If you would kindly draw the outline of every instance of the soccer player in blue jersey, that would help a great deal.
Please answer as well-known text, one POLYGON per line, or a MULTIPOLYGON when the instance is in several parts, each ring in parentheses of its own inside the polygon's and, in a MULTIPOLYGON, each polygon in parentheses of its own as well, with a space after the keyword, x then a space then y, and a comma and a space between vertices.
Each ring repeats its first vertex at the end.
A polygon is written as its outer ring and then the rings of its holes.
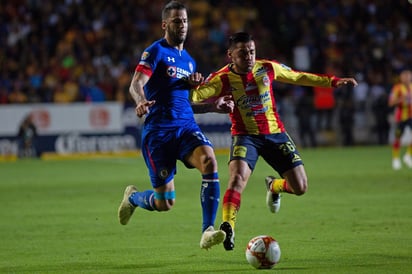
POLYGON ((145 117, 142 135, 142 153, 149 171, 153 190, 139 191, 132 184, 126 187, 118 212, 119 221, 123 225, 127 224, 134 211, 138 207, 151 211, 167 211, 171 209, 175 201, 175 193, 174 176, 176 172, 176 161, 180 160, 189 168, 197 168, 201 173, 202 177, 200 195, 203 220, 200 247, 206 249, 222 242, 225 238, 225 231, 213 229, 220 198, 220 192, 217 161, 211 143, 196 124, 193 113, 210 111, 221 112, 230 111, 231 101, 222 98, 215 104, 203 104, 192 107, 189 98, 189 90, 203 81, 202 74, 195 72, 196 63, 184 48, 184 43, 188 29, 188 23, 187 10, 184 5, 176 1, 170 1, 164 8, 162 12, 162 28, 165 32, 165 36, 145 49, 137 66, 130 87, 130 92, 136 103, 136 113, 138 117, 145 117))

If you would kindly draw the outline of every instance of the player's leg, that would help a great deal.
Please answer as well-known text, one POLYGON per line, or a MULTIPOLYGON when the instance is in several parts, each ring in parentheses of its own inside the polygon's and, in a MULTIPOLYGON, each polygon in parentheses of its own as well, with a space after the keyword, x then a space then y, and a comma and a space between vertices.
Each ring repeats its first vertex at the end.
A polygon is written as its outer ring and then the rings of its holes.
POLYGON ((155 210, 158 211, 166 211, 170 210, 173 206, 175 201, 174 181, 172 180, 165 185, 158 187, 153 190, 147 190, 139 192, 136 186, 132 185, 127 186, 124 192, 123 200, 120 205, 118 210, 118 214, 119 220, 121 224, 126 225, 130 219, 133 214, 136 207, 151 211, 155 210))
POLYGON ((219 205, 220 193, 220 189, 217 162, 212 147, 203 145, 195 148, 192 153, 187 156, 186 161, 188 163, 192 166, 196 168, 201 172, 202 180, 201 185, 200 196, 202 211, 203 218, 202 227, 202 232, 206 230, 209 226, 214 226, 216 215, 217 210, 219 205))
POLYGON ((222 209, 222 223, 220 229, 225 230, 226 236, 224 243, 224 248, 229 251, 234 249, 235 242, 235 228, 238 211, 240 210, 241 200, 241 196, 246 186, 252 171, 249 166, 247 162, 243 160, 232 160, 229 164, 229 180, 227 189, 224 195, 222 209))
POLYGON ((400 151, 401 143, 401 139, 404 129, 404 123, 400 122, 401 123, 397 123, 394 134, 394 140, 392 146, 392 168, 395 170, 399 170, 402 166, 400 158, 400 151))
MULTIPOLYGON (((406 147, 406 151, 403 157, 403 160, 406 166, 409 166, 407 167, 412 168, 412 140, 410 140, 407 145, 406 147)), ((407 125, 411 131, 412 129, 412 119, 410 119, 407 121, 407 125)))
POLYGON ((222 242, 225 238, 225 234, 223 231, 214 229, 215 220, 220 198, 220 189, 217 160, 210 142, 203 133, 202 133, 197 129, 193 132, 182 135, 182 144, 184 144, 180 150, 185 165, 190 168, 193 167, 197 168, 200 172, 202 177, 200 193, 200 199, 202 211, 202 236, 200 242, 200 247, 206 249, 222 242))
POLYGON ((120 223, 124 225, 127 224, 133 213, 136 207, 151 211, 166 211, 171 209, 175 200, 175 193, 173 177, 176 171, 176 157, 173 150, 168 149, 174 146, 169 145, 168 138, 169 134, 166 132, 156 132, 156 134, 145 135, 142 140, 143 147, 142 152, 146 165, 149 171, 150 179, 154 190, 137 191, 137 187, 131 185, 126 188, 121 203, 118 210, 118 215, 120 223), (162 171, 157 167, 163 167, 162 171))
POLYGON ((223 244, 225 249, 229 251, 234 249, 235 227, 237 214, 240 209, 241 201, 241 195, 246 187, 247 183, 259 157, 257 150, 260 144, 260 140, 251 136, 234 136, 232 140, 229 163, 229 179, 227 188, 224 195, 222 209, 222 223, 220 228, 226 232, 226 238, 223 244))
POLYGON ((281 179, 274 176, 267 176, 265 179, 267 189, 266 200, 269 210, 274 213, 278 212, 280 208, 281 193, 283 192, 297 195, 301 195, 305 193, 307 189, 307 177, 304 169, 302 160, 294 143, 286 133, 281 135, 275 135, 268 137, 265 146, 260 153, 264 160, 281 175, 281 179))

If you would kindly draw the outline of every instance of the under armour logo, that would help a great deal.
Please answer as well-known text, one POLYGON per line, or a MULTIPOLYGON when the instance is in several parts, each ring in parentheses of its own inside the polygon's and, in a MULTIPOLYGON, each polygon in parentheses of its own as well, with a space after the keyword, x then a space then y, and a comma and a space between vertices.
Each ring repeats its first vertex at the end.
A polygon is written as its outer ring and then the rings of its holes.
POLYGON ((168 62, 173 62, 174 64, 175 60, 174 57, 167 57, 168 62))

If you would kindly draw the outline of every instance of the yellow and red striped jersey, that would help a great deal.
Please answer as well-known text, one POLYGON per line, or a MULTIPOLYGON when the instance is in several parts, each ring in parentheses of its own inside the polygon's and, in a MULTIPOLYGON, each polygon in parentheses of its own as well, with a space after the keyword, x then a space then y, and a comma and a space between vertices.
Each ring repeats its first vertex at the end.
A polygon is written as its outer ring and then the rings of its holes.
POLYGON ((391 91, 391 95, 390 96, 396 101, 400 100, 400 103, 396 105, 395 112, 395 121, 397 122, 406 121, 404 120, 412 119, 412 83, 406 84, 399 83, 395 85, 394 85, 391 91))
POLYGON ((252 70, 246 74, 240 74, 234 73, 231 69, 231 63, 225 66, 219 70, 209 75, 205 82, 191 92, 191 100, 194 102, 199 102, 229 94, 233 96, 235 104, 234 112, 229 114, 232 124, 231 131, 232 135, 263 135, 284 132, 285 130, 283 123, 280 118, 277 109, 272 82, 277 81, 290 84, 309 86, 333 87, 339 78, 332 76, 295 71, 288 67, 275 61, 262 59, 257 60, 252 70))

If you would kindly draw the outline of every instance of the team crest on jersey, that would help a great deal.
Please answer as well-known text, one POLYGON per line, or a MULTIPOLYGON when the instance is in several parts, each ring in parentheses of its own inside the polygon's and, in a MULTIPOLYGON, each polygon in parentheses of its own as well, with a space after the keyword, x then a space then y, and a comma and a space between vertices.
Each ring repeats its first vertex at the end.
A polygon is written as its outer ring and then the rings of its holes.
POLYGON ((146 51, 142 53, 141 60, 146 60, 150 55, 150 53, 146 51))
POLYGON ((193 63, 192 62, 188 62, 190 63, 188 64, 190 72, 193 72, 194 68, 193 63))
POLYGON ((171 78, 175 78, 177 73, 177 68, 174 66, 169 66, 166 71, 167 71, 168 76, 173 77, 171 78))
POLYGON ((264 85, 265 86, 269 86, 270 85, 270 81, 268 76, 264 76, 262 80, 264 85))

